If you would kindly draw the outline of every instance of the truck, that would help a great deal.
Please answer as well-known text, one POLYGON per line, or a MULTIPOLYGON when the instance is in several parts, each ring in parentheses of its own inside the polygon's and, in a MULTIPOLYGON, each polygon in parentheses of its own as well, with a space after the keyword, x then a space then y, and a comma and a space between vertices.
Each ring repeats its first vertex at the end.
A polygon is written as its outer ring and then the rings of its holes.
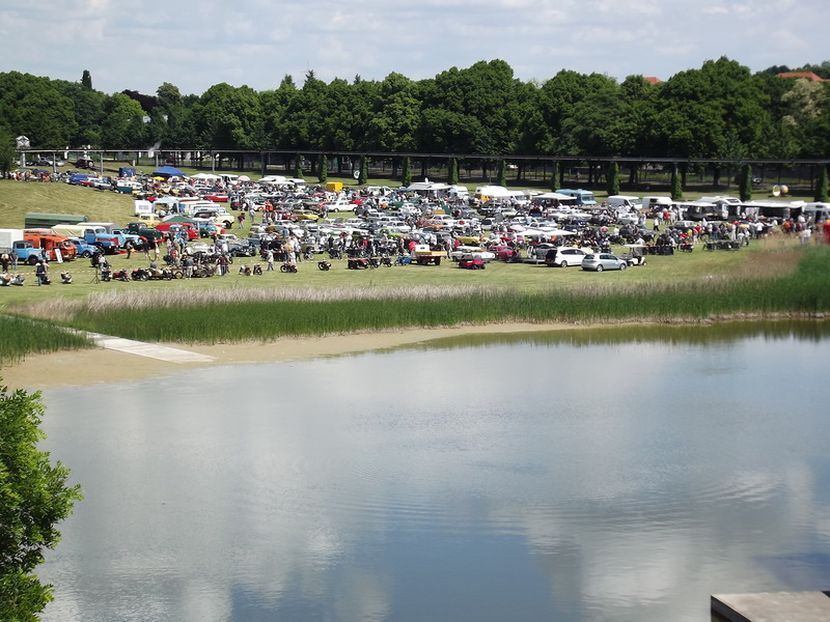
POLYGON ((43 258, 43 251, 40 247, 35 247, 31 241, 27 240, 17 240, 12 243, 11 252, 15 257, 18 263, 27 263, 30 265, 34 265, 43 258))
POLYGON ((50 229, 28 229, 23 231, 24 240, 31 242, 34 247, 42 249, 42 254, 51 261, 58 261, 58 262, 75 260, 76 254, 76 249, 74 245, 68 241, 66 236, 56 234, 50 229))
POLYGON ((0 229, 0 252, 10 252, 13 246, 13 243, 23 239, 23 231, 19 229, 0 229))
POLYGON ((121 245, 118 237, 108 233, 105 227, 98 225, 91 225, 87 224, 81 225, 58 224, 51 228, 56 234, 68 237, 79 237, 88 243, 99 247, 103 252, 111 254, 117 253, 121 245))
POLYGON ((415 262, 420 265, 440 265, 442 257, 446 257, 446 251, 431 249, 429 245, 425 244, 420 244, 415 246, 414 253, 415 262))

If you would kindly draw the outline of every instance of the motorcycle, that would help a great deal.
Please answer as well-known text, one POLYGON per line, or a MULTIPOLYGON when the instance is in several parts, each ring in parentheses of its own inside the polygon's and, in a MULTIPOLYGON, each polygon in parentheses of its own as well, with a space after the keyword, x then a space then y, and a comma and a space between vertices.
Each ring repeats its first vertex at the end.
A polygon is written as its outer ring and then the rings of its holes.
POLYGON ((329 261, 322 260, 317 263, 319 271, 328 271, 330 270, 332 265, 329 261))
POLYGON ((280 271, 283 273, 297 273, 298 271, 296 264, 287 263, 283 263, 280 267, 280 271))

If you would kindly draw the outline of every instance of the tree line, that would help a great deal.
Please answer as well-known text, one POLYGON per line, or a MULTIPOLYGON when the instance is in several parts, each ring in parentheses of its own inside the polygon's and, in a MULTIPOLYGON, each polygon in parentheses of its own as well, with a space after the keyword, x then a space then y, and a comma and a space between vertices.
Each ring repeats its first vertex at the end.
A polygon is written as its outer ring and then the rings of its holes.
MULTIPOLYGON (((175 85, 164 82, 152 96, 129 90, 109 95, 94 89, 88 70, 77 83, 16 72, 0 73, 0 133, 29 136, 33 149, 88 146, 105 149, 144 149, 157 144, 163 149, 295 150, 455 153, 498 155, 649 156, 740 160, 746 158, 794 159, 830 157, 830 82, 777 78, 776 73, 790 68, 781 66, 755 73, 738 62, 722 57, 654 84, 636 74, 620 82, 606 75, 563 70, 544 82, 518 80, 509 64, 502 60, 480 61, 465 69, 453 67, 429 79, 413 80, 393 72, 380 81, 335 79, 326 83, 309 70, 301 86, 286 75, 275 89, 262 91, 219 83, 199 95, 183 95, 175 85)), ((805 67, 822 75, 830 75, 830 62, 805 67)))

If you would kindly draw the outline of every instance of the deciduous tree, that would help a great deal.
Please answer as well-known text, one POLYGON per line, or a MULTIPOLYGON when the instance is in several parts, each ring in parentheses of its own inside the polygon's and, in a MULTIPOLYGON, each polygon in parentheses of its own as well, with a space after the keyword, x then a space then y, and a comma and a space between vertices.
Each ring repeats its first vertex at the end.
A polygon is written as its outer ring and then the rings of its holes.
POLYGON ((67 486, 69 471, 59 462, 52 466, 48 452, 37 449, 37 444, 44 436, 39 427, 44 412, 39 393, 27 393, 21 390, 11 392, 4 385, 0 389, 0 620, 35 622, 37 615, 52 598, 51 586, 42 584, 33 571, 43 560, 45 550, 53 548, 61 537, 56 525, 71 513, 74 502, 81 498, 79 486, 67 486))
POLYGON ((827 167, 824 163, 820 165, 819 176, 816 185, 814 198, 816 202, 828 202, 828 178, 827 167))
POLYGON ((752 170, 750 164, 744 164, 741 169, 741 172, 739 180, 739 196, 742 202, 750 201, 752 197, 752 170))

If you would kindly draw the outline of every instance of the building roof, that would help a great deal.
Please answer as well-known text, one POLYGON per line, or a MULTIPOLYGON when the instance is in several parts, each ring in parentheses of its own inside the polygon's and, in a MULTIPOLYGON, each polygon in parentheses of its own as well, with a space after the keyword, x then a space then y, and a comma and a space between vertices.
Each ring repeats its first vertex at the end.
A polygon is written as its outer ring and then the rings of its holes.
POLYGON ((785 79, 806 79, 813 82, 823 82, 830 81, 822 78, 812 71, 792 71, 788 72, 777 73, 777 77, 785 79))
POLYGON ((643 79, 647 82, 652 85, 660 84, 663 81, 657 77, 653 76, 645 76, 643 79))

